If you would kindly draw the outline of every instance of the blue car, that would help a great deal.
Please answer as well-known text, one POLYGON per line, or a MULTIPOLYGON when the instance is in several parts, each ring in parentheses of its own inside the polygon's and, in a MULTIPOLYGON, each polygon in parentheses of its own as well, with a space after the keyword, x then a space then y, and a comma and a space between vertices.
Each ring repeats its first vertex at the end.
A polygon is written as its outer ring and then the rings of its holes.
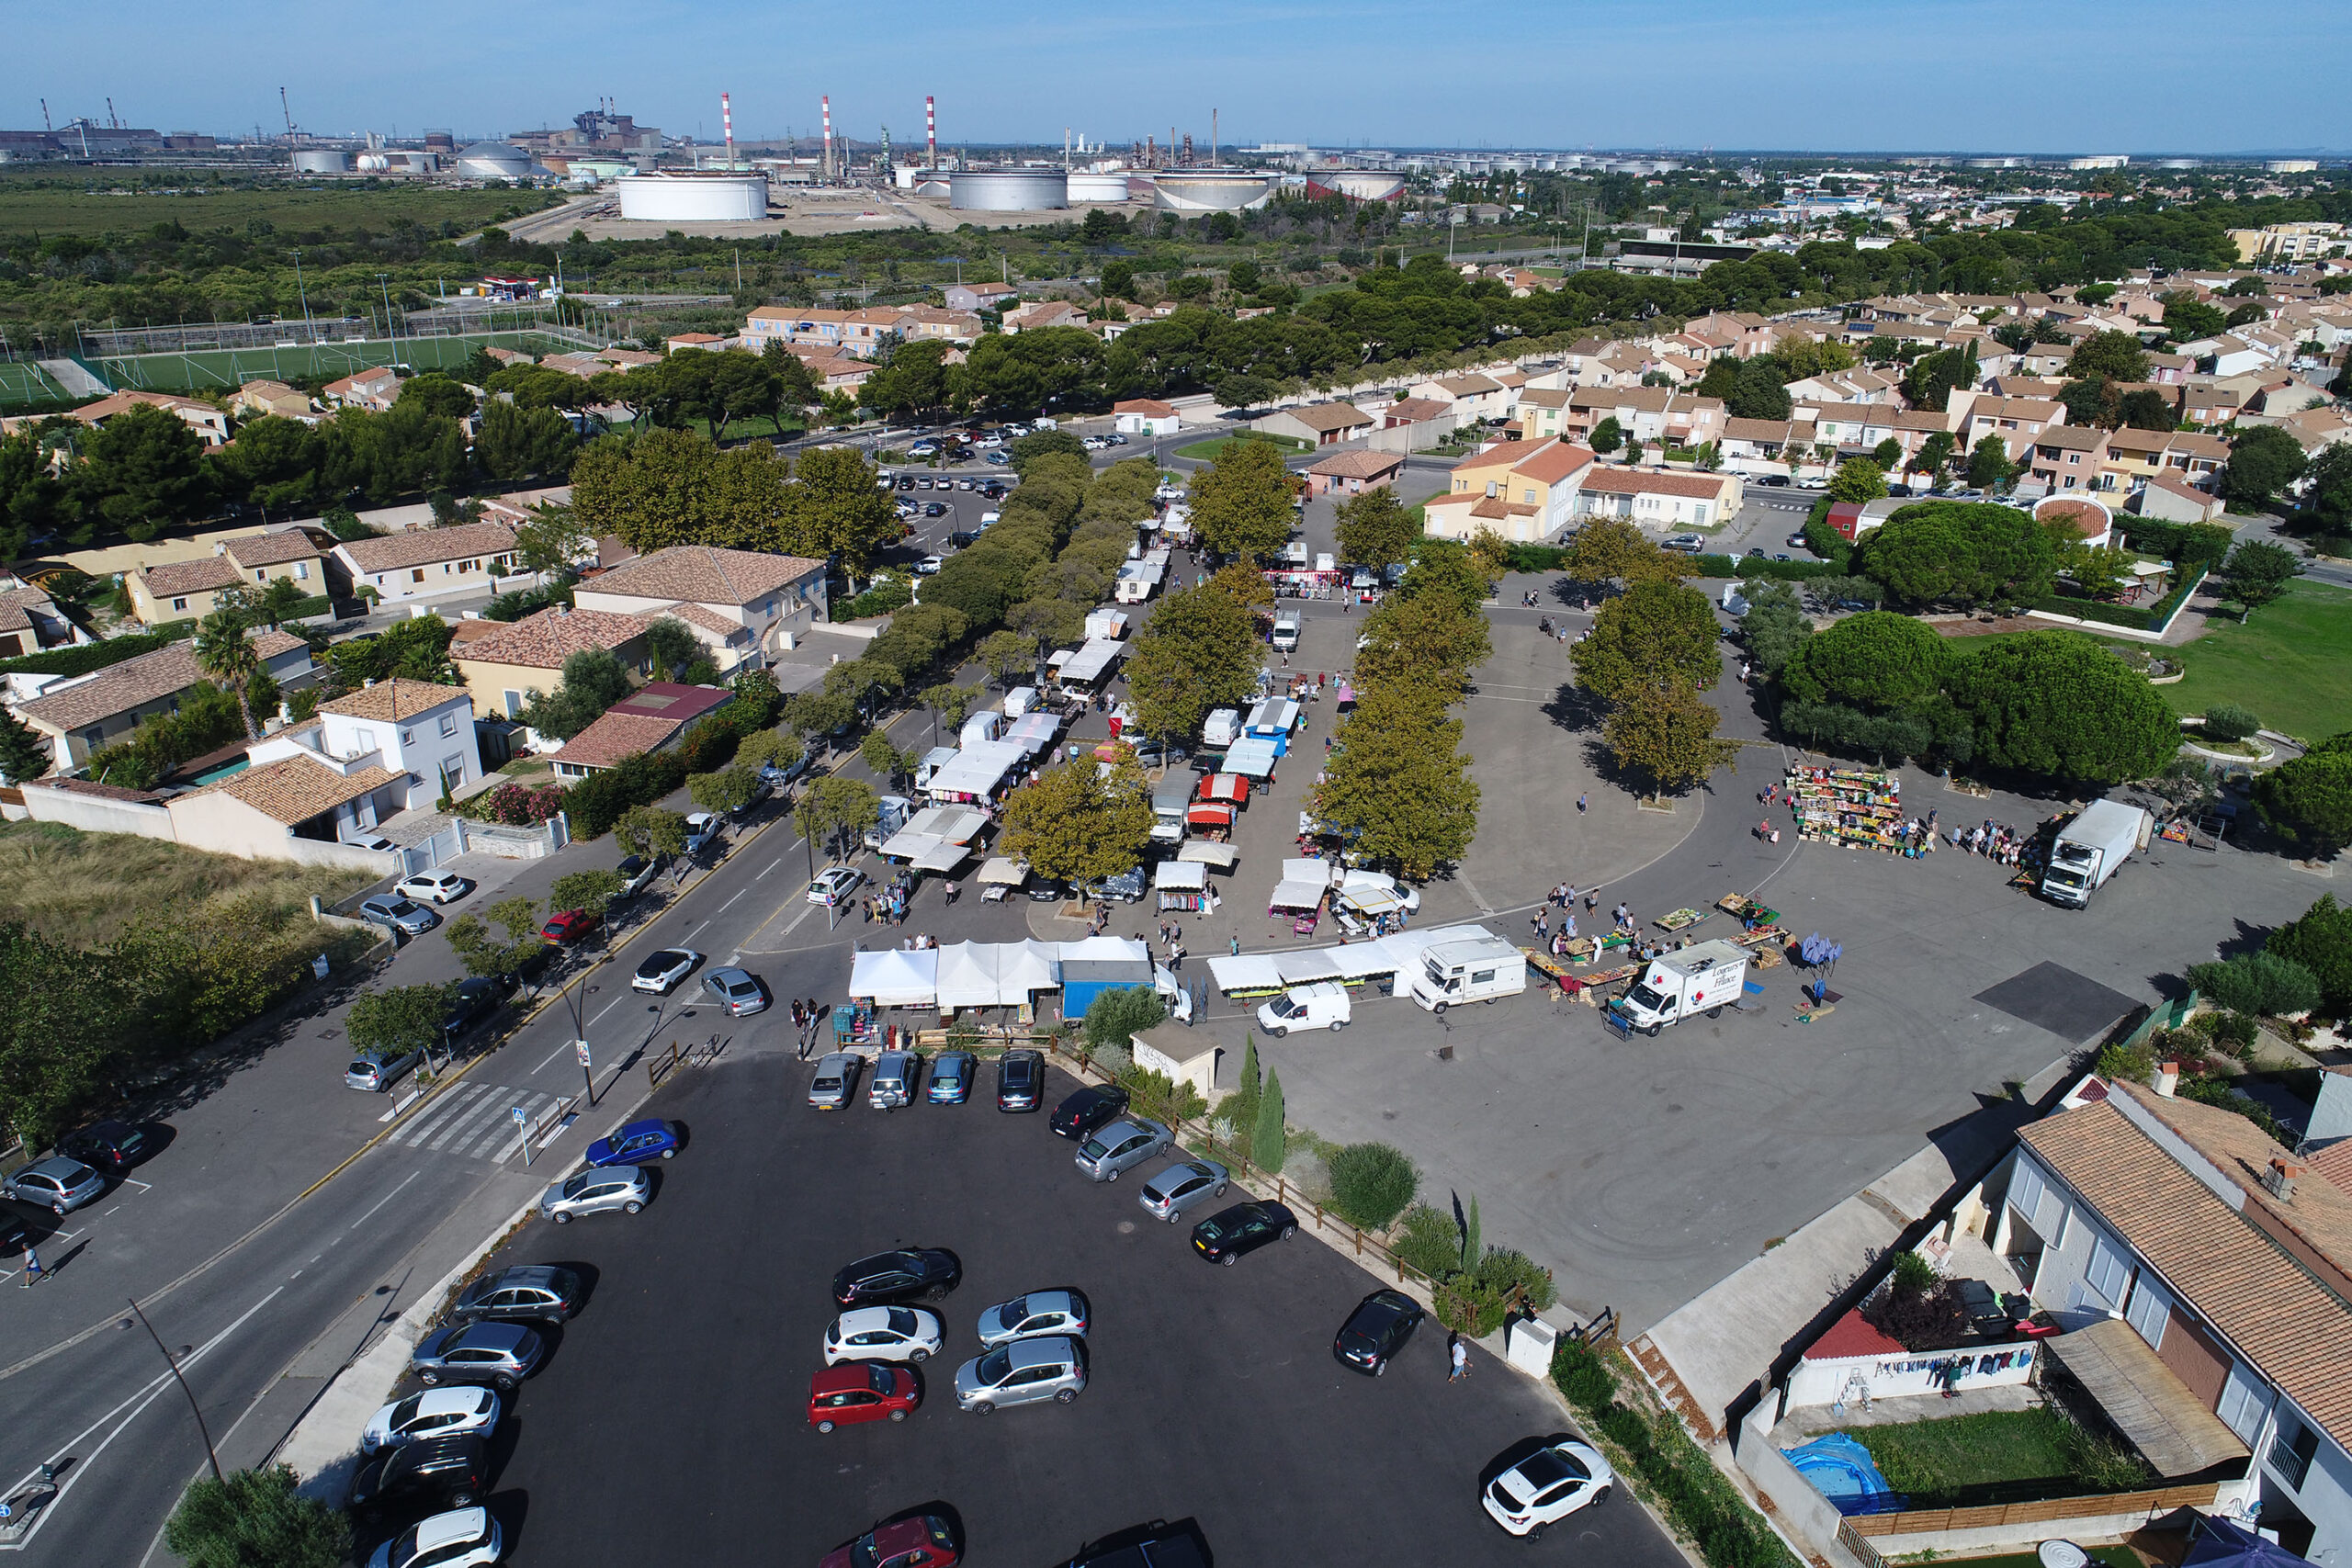
POLYGON ((972 1054, 950 1050, 936 1056, 930 1066, 926 1099, 933 1104, 963 1104, 968 1100, 978 1070, 978 1060, 972 1054))
POLYGON ((677 1123, 658 1118, 628 1123, 610 1136, 594 1141, 586 1151, 586 1160, 591 1168, 642 1164, 657 1157, 666 1160, 674 1156, 681 1145, 681 1130, 677 1123))

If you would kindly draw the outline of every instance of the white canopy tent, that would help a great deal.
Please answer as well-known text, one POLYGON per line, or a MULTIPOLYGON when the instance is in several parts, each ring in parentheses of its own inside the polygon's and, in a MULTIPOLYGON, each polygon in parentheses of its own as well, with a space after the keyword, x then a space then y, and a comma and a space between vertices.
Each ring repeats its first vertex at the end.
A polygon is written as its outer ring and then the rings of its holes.
POLYGON ((1181 846, 1176 859, 1181 863, 1193 863, 1230 870, 1238 860, 1238 851, 1234 845, 1205 840, 1190 840, 1181 846))
POLYGON ((1213 982, 1227 996, 1265 994, 1290 987, 1329 979, 1357 985, 1385 976, 1403 976, 1419 967, 1428 948, 1441 942, 1493 938, 1493 933, 1480 925, 1463 925, 1395 933, 1371 942, 1286 952, 1210 956, 1208 965, 1213 982))
POLYGON ((1224 763, 1224 771, 1255 779, 1270 778, 1273 773, 1278 756, 1273 740, 1257 737, 1244 737, 1227 749, 1224 763))
POLYGON ((967 942, 937 949, 936 1003, 944 1010, 999 1005, 1000 996, 996 948, 967 942))
POLYGON ((1027 873, 1026 866, 1020 862, 1007 857, 999 856, 989 859, 978 873, 977 880, 983 886, 1001 886, 1017 887, 1026 880, 1027 873))
POLYGON ((1125 645, 1119 640, 1109 638, 1091 638, 1061 666, 1057 678, 1064 684, 1091 684, 1105 676, 1125 651, 1125 645))
POLYGON ((1159 862, 1155 867, 1153 884, 1156 889, 1183 891, 1203 891, 1207 886, 1207 867, 1200 863, 1178 860, 1159 862))
POLYGON ((1288 734, 1296 728, 1301 710, 1297 702, 1288 698, 1274 698, 1261 702, 1250 709, 1244 721, 1244 728, 1249 735, 1269 739, 1288 734))
POLYGON ((967 796, 980 797, 991 795, 1006 775, 1025 761, 1027 754, 1019 743, 994 739, 967 747, 933 773, 924 791, 935 799, 967 796))
POLYGON ((913 858, 910 863, 913 869, 941 874, 949 873, 969 857, 972 852, 969 846, 962 843, 936 840, 930 847, 913 858))
POLYGON ((934 1005, 937 990, 938 950, 890 950, 854 953, 848 995, 872 1001, 876 1007, 926 1007, 934 1005))
POLYGON ((1282 863, 1281 878, 1269 901, 1271 908, 1310 910, 1317 906, 1331 885, 1331 862, 1309 858, 1306 859, 1286 859, 1282 863))

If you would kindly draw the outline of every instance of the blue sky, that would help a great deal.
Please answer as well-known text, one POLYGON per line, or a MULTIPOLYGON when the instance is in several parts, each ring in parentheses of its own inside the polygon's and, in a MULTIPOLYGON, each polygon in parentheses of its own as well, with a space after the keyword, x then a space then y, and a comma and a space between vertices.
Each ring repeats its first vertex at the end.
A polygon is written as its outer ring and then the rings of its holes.
POLYGON ((12 6, 12 81, 0 98, 0 124, 38 128, 43 94, 54 118, 103 114, 109 93, 124 124, 214 132, 281 125, 277 88, 287 86, 299 124, 323 133, 447 127, 478 135, 564 122, 600 96, 664 130, 718 134, 718 93, 731 91, 740 138, 812 128, 825 92, 843 133, 920 142, 924 94, 938 96, 944 141, 1058 142, 1066 127, 1118 144, 1175 127, 1205 144, 1215 107, 1227 141, 1304 141, 1319 144, 2109 152, 2352 148, 2352 10, 2344 0, 2143 0, 2132 5, 2066 0, 1690 0, 1669 5, 1450 6, 1385 0, 1201 0, 1171 6, 1040 4, 753 5, 733 0, 576 0, 554 8, 416 0, 388 9, 318 7, 277 0, 216 0, 198 9, 157 0, 107 0, 97 33, 75 6, 12 6))

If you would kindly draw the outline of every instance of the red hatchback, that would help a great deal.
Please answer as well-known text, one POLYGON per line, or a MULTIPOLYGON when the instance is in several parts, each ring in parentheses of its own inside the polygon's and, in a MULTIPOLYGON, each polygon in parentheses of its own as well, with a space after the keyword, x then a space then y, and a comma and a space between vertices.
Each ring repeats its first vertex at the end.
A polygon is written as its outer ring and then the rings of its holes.
POLYGON ((546 942, 560 946, 576 945, 593 933, 599 924, 598 917, 583 908, 561 911, 549 919, 542 929, 541 935, 546 942))
POLYGON ((919 1385, 912 1371, 904 1367, 873 1361, 854 1361, 832 1366, 812 1374, 808 1404, 808 1421, 820 1432, 831 1432, 838 1425, 882 1420, 901 1421, 920 1404, 919 1385))
POLYGON ((877 1526, 863 1537, 827 1554, 820 1568, 952 1568, 962 1560, 945 1522, 934 1516, 921 1516, 877 1526))

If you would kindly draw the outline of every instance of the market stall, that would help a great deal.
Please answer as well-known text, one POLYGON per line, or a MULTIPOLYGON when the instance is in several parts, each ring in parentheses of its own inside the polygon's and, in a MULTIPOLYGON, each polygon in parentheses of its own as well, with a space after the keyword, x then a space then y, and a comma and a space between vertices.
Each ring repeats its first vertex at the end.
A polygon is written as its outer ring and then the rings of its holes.
POLYGON ((1154 882, 1159 909, 1201 912, 1216 908, 1216 898, 1207 886, 1207 866, 1199 862, 1162 861, 1154 869, 1154 882))
POLYGON ((1176 858, 1179 862, 1195 863, 1223 870, 1231 870, 1238 859, 1238 850, 1231 844, 1201 840, 1186 841, 1179 850, 1176 858))
POLYGON ((854 953, 848 996, 878 1008, 903 1007, 931 1007, 936 1004, 939 951, 891 949, 854 953))
POLYGON ((1027 869, 1022 863, 1006 857, 991 857, 981 866, 976 879, 983 888, 983 901, 1001 902, 1027 880, 1027 869))
POLYGON ((1285 859, 1281 865, 1281 879, 1269 898, 1269 915, 1283 916, 1310 915, 1318 913, 1330 884, 1331 863, 1315 859, 1285 859))
POLYGON ((1250 782, 1237 773, 1229 772, 1220 772, 1202 776, 1195 798, 1204 803, 1225 803, 1238 807, 1246 806, 1250 794, 1250 782))
POLYGON ((1185 820, 1188 827, 1195 831, 1222 832, 1229 833, 1235 824, 1236 807, 1227 804, 1194 804, 1187 809, 1185 820))
POLYGON ((1786 773, 1792 811, 1800 840, 1842 843, 1848 846, 1897 850, 1904 823, 1899 794, 1899 775, 1890 773, 1812 766, 1792 766, 1786 773))
POLYGON ((1225 761, 1228 773, 1242 775, 1262 789, 1272 779, 1280 753, 1276 741, 1258 737, 1245 737, 1228 748, 1225 761))

